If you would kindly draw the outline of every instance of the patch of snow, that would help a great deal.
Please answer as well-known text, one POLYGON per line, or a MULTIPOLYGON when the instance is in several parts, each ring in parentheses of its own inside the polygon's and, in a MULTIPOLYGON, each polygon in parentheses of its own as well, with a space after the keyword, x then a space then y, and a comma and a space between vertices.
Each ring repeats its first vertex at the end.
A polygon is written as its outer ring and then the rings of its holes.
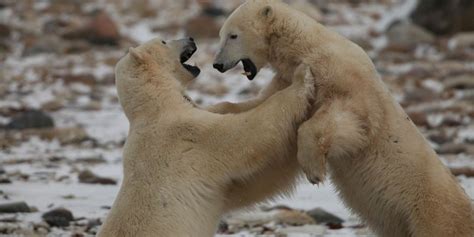
POLYGON ((426 80, 425 79, 422 83, 422 86, 435 92, 439 93, 443 91, 444 89, 444 85, 438 81, 430 79, 426 80))

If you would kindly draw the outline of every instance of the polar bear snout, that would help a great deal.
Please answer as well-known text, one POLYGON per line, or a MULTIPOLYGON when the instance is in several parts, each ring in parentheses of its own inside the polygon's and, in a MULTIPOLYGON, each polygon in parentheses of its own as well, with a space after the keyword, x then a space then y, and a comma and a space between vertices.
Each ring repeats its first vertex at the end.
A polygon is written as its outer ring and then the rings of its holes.
POLYGON ((179 52, 180 62, 183 63, 190 59, 192 55, 196 52, 197 48, 196 43, 195 43, 193 38, 189 37, 189 38, 180 39, 178 40, 174 40, 170 42, 170 46, 174 48, 179 52))
POLYGON ((199 67, 186 64, 186 60, 187 62, 197 50, 197 46, 192 37, 188 37, 190 38, 178 39, 180 40, 174 40, 170 42, 170 47, 177 55, 181 64, 193 77, 197 77, 200 73, 200 71, 199 67))

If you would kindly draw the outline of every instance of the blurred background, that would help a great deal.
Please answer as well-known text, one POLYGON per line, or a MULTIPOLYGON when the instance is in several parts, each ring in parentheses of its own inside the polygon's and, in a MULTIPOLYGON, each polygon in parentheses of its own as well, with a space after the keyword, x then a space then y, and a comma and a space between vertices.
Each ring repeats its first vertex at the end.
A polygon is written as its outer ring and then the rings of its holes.
MULTIPOLYGON (((114 82, 114 65, 130 46, 135 46, 155 37, 167 40, 187 36, 195 37, 199 48, 192 60, 204 70, 187 91, 197 104, 206 105, 222 101, 240 101, 255 97, 274 74, 270 69, 264 69, 252 83, 241 75, 241 66, 223 75, 212 69, 212 61, 218 47, 218 31, 225 19, 242 1, 204 0, 0 0, 0 235, 29 236, 87 236, 95 234, 111 205, 121 182, 121 149, 128 131, 128 123, 118 103, 114 82)), ((287 0, 289 4, 350 39, 366 50, 373 60, 385 83, 470 196, 474 197, 474 115, 474 0, 334 0, 287 0)), ((371 233, 339 200, 330 183, 319 187, 310 185, 303 179, 294 196, 277 199, 250 211, 228 214, 219 225, 218 235, 253 236, 263 234, 283 236, 301 234, 312 234, 320 236, 367 236, 371 233)))

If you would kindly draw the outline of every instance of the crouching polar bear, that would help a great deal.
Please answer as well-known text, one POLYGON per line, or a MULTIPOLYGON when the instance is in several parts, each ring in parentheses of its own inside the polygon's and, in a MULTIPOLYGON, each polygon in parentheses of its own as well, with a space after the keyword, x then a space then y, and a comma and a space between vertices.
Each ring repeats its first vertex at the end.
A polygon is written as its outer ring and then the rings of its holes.
MULTIPOLYGON (((307 66, 302 65, 295 73, 293 83, 290 87, 277 93, 256 108, 237 115, 224 115, 212 113, 195 107, 183 94, 184 86, 199 73, 199 68, 184 63, 196 50, 195 44, 189 39, 166 43, 159 40, 153 40, 139 47, 130 49, 128 54, 119 61, 116 67, 116 83, 120 102, 130 123, 130 129, 123 153, 124 177, 119 193, 105 222, 98 236, 213 236, 220 217, 225 211, 251 204, 272 192, 267 188, 258 189, 262 183, 256 185, 249 181, 261 176, 265 169, 279 163, 283 171, 286 161, 285 157, 297 152, 289 148, 296 146, 292 141, 296 139, 297 126, 306 119, 306 115, 311 106, 314 88, 314 82, 307 66)), ((271 186, 273 180, 268 178, 266 185, 271 186)))
POLYGON ((382 236, 424 236, 428 237, 443 236, 473 236, 473 215, 470 200, 455 179, 439 160, 436 154, 383 84, 369 58, 361 48, 334 32, 327 29, 312 19, 277 0, 250 0, 238 8, 226 21, 220 32, 221 47, 213 67, 223 72, 242 62, 248 78, 252 80, 260 69, 268 63, 278 72, 269 87, 256 99, 240 104, 225 103, 215 111, 242 112, 257 106, 276 90, 287 85, 297 65, 304 63, 310 65, 317 86, 316 101, 313 107, 314 115, 298 129, 298 150, 297 159, 311 183, 318 183, 324 180, 328 169, 342 198, 349 207, 361 216, 375 232, 382 236))

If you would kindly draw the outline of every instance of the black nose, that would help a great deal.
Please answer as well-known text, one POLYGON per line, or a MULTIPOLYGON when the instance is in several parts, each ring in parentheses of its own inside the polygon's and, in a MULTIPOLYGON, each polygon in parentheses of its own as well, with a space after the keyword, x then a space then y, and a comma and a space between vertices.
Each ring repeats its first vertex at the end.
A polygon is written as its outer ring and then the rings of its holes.
POLYGON ((194 42, 194 39, 191 37, 189 37, 189 40, 192 42, 194 42))
POLYGON ((219 71, 219 72, 223 73, 224 71, 224 65, 223 64, 219 64, 215 63, 217 64, 213 64, 213 67, 219 71))

